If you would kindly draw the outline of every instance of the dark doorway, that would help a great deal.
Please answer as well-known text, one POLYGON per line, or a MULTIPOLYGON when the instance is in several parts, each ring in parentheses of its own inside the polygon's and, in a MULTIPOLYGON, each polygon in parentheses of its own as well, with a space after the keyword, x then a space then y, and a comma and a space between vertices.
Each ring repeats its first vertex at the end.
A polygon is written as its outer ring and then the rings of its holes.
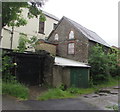
POLYGON ((44 57, 38 55, 32 54, 22 54, 24 53, 20 54, 21 53, 15 55, 15 61, 17 64, 15 71, 15 73, 17 77, 18 80, 22 83, 30 85, 35 85, 42 84, 43 82, 44 75, 43 72, 43 67, 44 57))

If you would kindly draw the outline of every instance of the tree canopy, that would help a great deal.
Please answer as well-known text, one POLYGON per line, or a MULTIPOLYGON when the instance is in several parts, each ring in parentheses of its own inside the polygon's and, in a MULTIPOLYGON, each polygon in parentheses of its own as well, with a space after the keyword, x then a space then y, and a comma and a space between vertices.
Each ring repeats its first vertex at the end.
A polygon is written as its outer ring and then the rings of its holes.
POLYGON ((21 8, 27 8, 29 10, 28 13, 28 18, 32 18, 34 17, 38 18, 38 15, 40 15, 40 19, 41 21, 45 21, 45 17, 41 10, 38 8, 40 7, 44 4, 45 0, 41 0, 38 2, 2 2, 2 27, 7 26, 5 25, 12 26, 18 26, 18 27, 22 25, 23 25, 23 26, 27 24, 27 23, 26 19, 22 16, 22 13, 23 9, 21 8))

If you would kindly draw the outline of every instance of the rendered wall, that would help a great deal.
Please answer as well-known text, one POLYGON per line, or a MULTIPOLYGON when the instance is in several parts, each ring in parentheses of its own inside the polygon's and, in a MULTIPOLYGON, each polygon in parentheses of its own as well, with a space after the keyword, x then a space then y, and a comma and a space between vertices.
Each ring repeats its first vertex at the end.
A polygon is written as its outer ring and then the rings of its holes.
MULTIPOLYGON (((14 28, 13 41, 13 49, 16 49, 18 45, 19 35, 19 33, 22 33, 27 34, 28 38, 32 38, 30 37, 35 36, 39 39, 45 39, 45 37, 49 37, 48 36, 53 29, 54 25, 55 22, 57 25, 58 21, 47 16, 46 17, 45 25, 44 34, 42 34, 38 33, 39 27, 39 18, 35 18, 35 17, 31 19, 29 19, 27 18, 27 14, 28 10, 26 8, 23 12, 23 15, 26 19, 28 23, 26 24, 28 25, 17 27, 14 28)), ((6 26, 4 30, 3 28, 3 33, 2 35, 3 37, 1 41, 2 44, 1 45, 2 48, 8 48, 8 49, 10 48, 10 44, 11 34, 12 29, 13 28, 9 27, 6 26), (6 29, 8 30, 5 30, 6 29)), ((31 50, 30 48, 29 50, 31 50)))

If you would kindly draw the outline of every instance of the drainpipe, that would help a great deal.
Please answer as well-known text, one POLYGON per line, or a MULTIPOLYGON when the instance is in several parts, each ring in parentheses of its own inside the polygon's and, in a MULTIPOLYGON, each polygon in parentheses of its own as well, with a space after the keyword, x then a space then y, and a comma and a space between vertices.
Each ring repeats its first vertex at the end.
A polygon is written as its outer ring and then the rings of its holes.
POLYGON ((14 26, 12 26, 11 36, 10 43, 11 41, 10 45, 10 49, 12 49, 13 39, 14 30, 14 26))
POLYGON ((2 39, 3 35, 2 28, 0 28, 0 45, 2 48, 1 43, 2 45, 2 39))

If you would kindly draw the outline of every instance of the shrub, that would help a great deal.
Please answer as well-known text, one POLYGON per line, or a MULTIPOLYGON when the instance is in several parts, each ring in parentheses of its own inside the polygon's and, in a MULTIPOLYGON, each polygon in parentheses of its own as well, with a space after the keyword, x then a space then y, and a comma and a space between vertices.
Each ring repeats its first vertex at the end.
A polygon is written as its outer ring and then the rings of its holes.
POLYGON ((2 75, 2 81, 0 81, 0 87, 2 84, 2 92, 3 94, 7 94, 17 97, 17 98, 26 99, 28 98, 28 88, 21 84, 16 80, 16 76, 13 76, 11 71, 14 66, 13 62, 11 57, 7 56, 6 53, 3 53, 2 62, 2 71, 1 69, 2 75), (2 82, 3 80, 3 84, 2 82))
POLYGON ((91 54, 89 58, 89 63, 91 67, 90 73, 91 77, 91 81, 92 80, 94 85, 100 84, 106 81, 110 81, 109 80, 111 76, 116 76, 118 75, 118 71, 119 69, 117 63, 117 53, 112 51, 113 52, 109 52, 107 53, 102 46, 96 45, 98 46, 94 46, 91 50, 91 54))
POLYGON ((4 54, 3 53, 2 60, 2 71, 1 69, 2 75, 2 80, 7 82, 8 81, 12 80, 10 79, 13 78, 11 71, 14 66, 13 61, 12 63, 12 58, 4 54))

